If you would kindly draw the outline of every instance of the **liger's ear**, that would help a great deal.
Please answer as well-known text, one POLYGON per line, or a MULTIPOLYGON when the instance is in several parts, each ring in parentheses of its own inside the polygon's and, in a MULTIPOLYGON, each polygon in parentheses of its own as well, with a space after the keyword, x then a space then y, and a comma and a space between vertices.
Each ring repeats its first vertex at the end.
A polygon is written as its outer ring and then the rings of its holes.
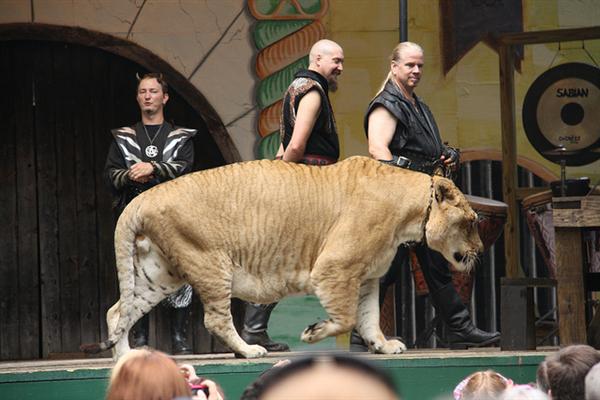
POLYGON ((447 179, 441 178, 443 179, 434 179, 434 188, 436 201, 439 203, 446 201, 453 203, 456 198, 455 194, 456 188, 452 182, 447 179))

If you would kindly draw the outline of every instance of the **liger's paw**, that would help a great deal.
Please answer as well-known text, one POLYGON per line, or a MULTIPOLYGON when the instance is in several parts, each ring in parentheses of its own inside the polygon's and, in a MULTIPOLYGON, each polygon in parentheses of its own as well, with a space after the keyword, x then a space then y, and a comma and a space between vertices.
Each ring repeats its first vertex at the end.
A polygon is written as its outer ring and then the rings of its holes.
POLYGON ((307 343, 313 343, 322 339, 321 334, 322 336, 324 328, 328 321, 320 321, 320 322, 310 325, 302 332, 301 336, 301 340, 307 343))
POLYGON ((244 351, 240 351, 238 354, 237 351, 235 356, 240 355, 245 358, 258 358, 266 356, 268 352, 265 348, 259 345, 248 345, 245 349, 244 351))
POLYGON ((407 348, 403 342, 399 340, 395 339, 386 340, 380 348, 375 350, 375 352, 383 354, 399 354, 405 352, 407 348))

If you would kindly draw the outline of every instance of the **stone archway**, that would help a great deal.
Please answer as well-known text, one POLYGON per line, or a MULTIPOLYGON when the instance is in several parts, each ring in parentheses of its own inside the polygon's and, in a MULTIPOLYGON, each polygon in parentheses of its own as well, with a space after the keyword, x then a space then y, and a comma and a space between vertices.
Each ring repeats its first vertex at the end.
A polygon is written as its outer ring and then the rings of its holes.
POLYGON ((168 82, 199 115, 203 118, 210 133, 227 163, 242 161, 241 157, 218 114, 198 89, 193 86, 188 80, 168 63, 152 52, 130 41, 115 37, 107 34, 78 27, 61 26, 36 23, 12 23, 8 24, 0 24, 0 41, 21 40, 39 40, 71 43, 101 49, 132 61, 151 71, 161 71, 166 77, 168 82))

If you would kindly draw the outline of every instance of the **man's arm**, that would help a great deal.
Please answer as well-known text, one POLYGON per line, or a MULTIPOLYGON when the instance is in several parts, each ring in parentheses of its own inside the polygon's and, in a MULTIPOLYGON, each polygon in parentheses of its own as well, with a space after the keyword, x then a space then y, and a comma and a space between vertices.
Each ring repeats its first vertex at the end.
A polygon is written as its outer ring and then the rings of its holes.
POLYGON ((104 178, 111 188, 117 191, 121 190, 126 186, 131 185, 132 182, 129 176, 129 171, 115 141, 113 140, 110 145, 104 169, 104 178))
POLYGON ((192 170, 194 158, 194 148, 192 138, 189 138, 179 150, 173 160, 162 162, 156 161, 150 162, 153 169, 153 175, 157 178, 160 183, 180 176, 192 170))
POLYGON ((128 177, 133 181, 140 183, 145 183, 149 181, 153 176, 154 168, 152 164, 148 162, 139 162, 131 166, 128 172, 128 177))
POLYGON ((304 155, 307 143, 319 113, 321 105, 321 96, 317 90, 311 90, 301 99, 299 104, 294 127, 290 141, 283 155, 283 160, 293 162, 297 162, 301 160, 304 155))
POLYGON ((393 157, 389 149, 389 146, 393 138, 397 124, 397 119, 384 107, 381 106, 374 109, 369 116, 368 125, 368 140, 369 152, 372 158, 379 160, 392 160, 393 157))
POLYGON ((275 156, 275 159, 282 159, 284 152, 283 144, 281 142, 277 152, 275 156))

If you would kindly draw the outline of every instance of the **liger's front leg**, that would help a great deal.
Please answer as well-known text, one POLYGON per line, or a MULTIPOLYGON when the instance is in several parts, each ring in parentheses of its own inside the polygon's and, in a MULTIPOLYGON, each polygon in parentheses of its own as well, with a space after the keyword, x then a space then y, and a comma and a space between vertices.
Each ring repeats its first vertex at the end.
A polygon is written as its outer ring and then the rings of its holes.
POLYGON ((406 347, 404 343, 396 339, 387 340, 381 330, 380 325, 379 296, 379 278, 367 280, 361 285, 359 299, 356 329, 370 349, 373 353, 396 354, 406 351, 406 347))

